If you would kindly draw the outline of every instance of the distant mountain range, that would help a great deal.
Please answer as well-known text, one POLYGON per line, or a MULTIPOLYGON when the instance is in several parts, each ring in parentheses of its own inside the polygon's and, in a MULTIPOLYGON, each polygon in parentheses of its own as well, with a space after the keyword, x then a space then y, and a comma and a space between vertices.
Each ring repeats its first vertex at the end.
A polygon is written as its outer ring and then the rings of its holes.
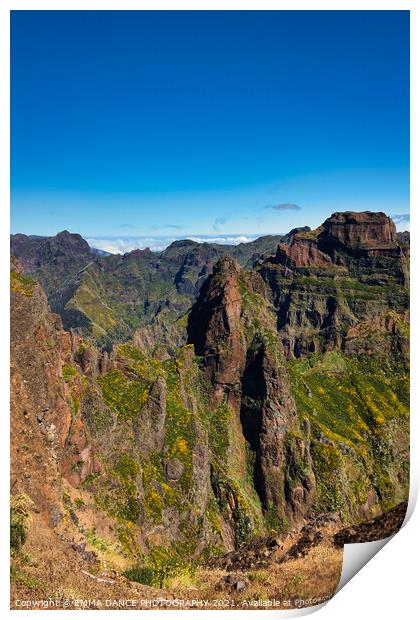
MULTIPOLYGON (((152 252, 148 249, 131 251, 122 255, 113 255, 91 247, 79 234, 63 231, 52 237, 17 234, 11 236, 11 253, 18 258, 24 272, 38 278, 47 294, 51 308, 61 316, 66 329, 75 329, 82 335, 93 335, 102 346, 109 347, 113 341, 130 338, 136 333, 139 339, 152 344, 158 341, 160 345, 179 345, 185 337, 178 323, 189 309, 196 298, 203 282, 210 273, 216 261, 226 255, 232 256, 242 267, 251 268, 265 256, 275 253, 279 243, 289 243, 296 234, 310 231, 309 226, 291 230, 287 235, 263 236, 249 243, 241 243, 235 246, 210 243, 200 243, 190 240, 173 241, 163 252, 152 252)), ((396 236, 403 243, 409 243, 409 233, 400 233, 396 236)))
POLYGON ((91 248, 80 235, 64 231, 52 237, 11 235, 11 251, 18 259, 25 273, 36 276, 46 292, 52 309, 60 314, 65 327, 76 329, 83 335, 93 335, 101 344, 109 346, 110 342, 131 337, 135 331, 148 326, 153 321, 154 340, 163 338, 163 342, 179 344, 182 339, 177 328, 177 322, 191 306, 203 282, 218 259, 226 255, 232 256, 243 266, 252 267, 255 261, 262 256, 275 252, 278 244, 291 238, 291 234, 283 236, 265 236, 249 243, 242 243, 235 246, 210 243, 198 243, 191 240, 175 241, 161 253, 152 252, 148 249, 131 251, 123 255, 113 255, 91 248), (156 328, 163 322, 171 325, 169 331, 156 328))

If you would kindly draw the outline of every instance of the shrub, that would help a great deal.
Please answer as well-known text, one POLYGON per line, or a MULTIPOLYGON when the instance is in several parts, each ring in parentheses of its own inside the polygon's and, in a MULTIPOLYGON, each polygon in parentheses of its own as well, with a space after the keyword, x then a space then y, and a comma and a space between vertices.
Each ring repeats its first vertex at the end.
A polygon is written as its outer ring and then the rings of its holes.
POLYGON ((64 364, 62 368, 62 372, 63 378, 65 382, 69 382, 72 378, 76 377, 78 373, 76 369, 72 366, 68 364, 64 364))
POLYGON ((173 546, 167 549, 158 547, 152 549, 144 565, 137 565, 125 571, 124 575, 131 580, 144 584, 160 588, 167 587, 170 582, 176 578, 189 580, 194 577, 196 570, 196 566, 191 560, 187 560, 181 557, 173 546))
POLYGON ((11 291, 17 293, 30 297, 32 297, 36 285, 36 281, 32 278, 16 272, 12 271, 10 273, 10 285, 11 291))
POLYGON ((10 512, 10 545, 12 552, 16 553, 19 552, 21 548, 24 544, 27 538, 27 525, 29 518, 29 508, 32 502, 31 502, 30 498, 23 494, 21 494, 11 498, 10 512))
POLYGON ((21 521, 17 521, 13 519, 13 515, 11 513, 10 528, 10 546, 13 551, 18 552, 25 542, 27 537, 27 533, 26 529, 21 521))

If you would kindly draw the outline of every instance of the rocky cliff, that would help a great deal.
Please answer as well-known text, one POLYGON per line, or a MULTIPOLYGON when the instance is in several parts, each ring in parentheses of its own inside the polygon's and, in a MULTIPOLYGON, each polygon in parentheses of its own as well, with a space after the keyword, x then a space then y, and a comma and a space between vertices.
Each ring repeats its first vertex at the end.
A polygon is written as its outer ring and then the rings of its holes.
POLYGON ((270 288, 272 301, 277 309, 278 328, 289 356, 298 357, 304 353, 324 352, 330 348, 344 349, 356 345, 354 338, 359 328, 368 321, 373 321, 378 329, 370 331, 371 338, 358 340, 361 347, 382 345, 374 343, 375 338, 391 342, 385 336, 393 320, 385 321, 384 316, 406 323, 408 307, 408 271, 409 249, 396 240, 395 225, 382 213, 345 213, 334 214, 315 231, 300 233, 294 236, 290 245, 279 244, 276 255, 261 262, 257 269, 270 288))
MULTIPOLYGON (((163 304, 161 282, 166 281, 180 290, 170 303, 186 312, 174 331, 172 311, 156 313, 156 339, 166 330, 171 335, 171 348, 158 349, 149 332, 137 333, 131 342, 116 342, 107 352, 98 349, 92 336, 77 329, 64 331, 60 316, 52 313, 42 288, 14 262, 11 274, 12 324, 12 497, 25 497, 32 515, 26 524, 35 554, 46 554, 39 533, 45 527, 46 537, 71 564, 111 565, 118 571, 164 552, 183 561, 190 556, 201 562, 272 532, 282 535, 326 512, 350 526, 376 517, 408 498, 408 246, 397 239, 392 223, 384 214, 335 214, 316 230, 298 229, 274 251, 242 267, 232 256, 216 257, 212 248, 200 253, 193 241, 167 249, 167 263, 148 252, 96 259, 84 274, 73 300, 85 290, 86 279, 100 277, 102 295, 113 286, 109 308, 119 308, 124 317, 135 302, 132 292, 141 290, 148 303, 163 304), (192 270, 201 281, 191 297, 184 292, 192 270), (158 286, 153 271, 160 273, 158 286)), ((58 280, 62 275, 59 255, 48 268, 58 280)))
POLYGON ((189 316, 189 338, 200 356, 216 402, 225 401, 240 419, 245 445, 245 459, 252 463, 254 485, 265 517, 292 523, 312 507, 341 512, 351 519, 374 513, 405 497, 408 481, 405 465, 408 453, 407 398, 397 385, 406 383, 408 370, 408 327, 407 252, 396 242, 395 227, 384 214, 335 214, 315 231, 297 231, 288 244, 280 244, 276 254, 260 261, 252 272, 244 272, 230 259, 223 259, 206 282, 189 316), (328 469, 336 473, 329 479, 328 469))
POLYGON ((19 259, 23 272, 38 279, 46 292, 51 308, 61 316, 65 328, 75 330, 82 336, 93 336, 101 348, 111 348, 113 343, 135 337, 140 344, 150 352, 159 349, 165 354, 173 352, 176 347, 185 343, 185 316, 196 298, 203 283, 220 257, 230 254, 236 257, 241 265, 252 264, 263 255, 272 253, 283 236, 264 236, 250 243, 231 246, 206 243, 200 244, 191 240, 176 241, 163 251, 137 250, 121 255, 102 256, 90 249, 87 243, 78 235, 64 231, 53 237, 42 237, 17 234, 11 236, 11 253, 19 259))
POLYGON ((194 344, 196 354, 203 357, 203 368, 210 387, 211 401, 217 404, 225 403, 232 412, 234 426, 237 430, 236 447, 240 454, 239 460, 252 475, 252 485, 257 493, 264 517, 272 524, 283 525, 289 517, 292 521, 305 513, 311 502, 314 490, 314 478, 311 469, 311 457, 304 442, 295 443, 288 441, 288 431, 299 427, 282 345, 278 337, 274 318, 266 301, 264 284, 257 273, 243 273, 232 258, 223 258, 216 266, 212 275, 203 286, 198 299, 189 316, 188 330, 190 342, 194 344), (308 460, 300 470, 297 463, 303 454, 308 460))

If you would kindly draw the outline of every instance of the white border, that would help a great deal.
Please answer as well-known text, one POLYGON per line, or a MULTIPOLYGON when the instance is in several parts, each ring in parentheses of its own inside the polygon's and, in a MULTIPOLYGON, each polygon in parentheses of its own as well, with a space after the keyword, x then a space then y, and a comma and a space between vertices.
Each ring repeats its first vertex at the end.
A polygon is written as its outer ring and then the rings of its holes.
MULTIPOLYGON (((10 98, 9 77, 10 47, 9 10, 134 10, 287 10, 411 10, 411 195, 412 277, 411 300, 413 316, 418 317, 420 289, 418 278, 419 258, 418 221, 419 185, 414 172, 420 170, 418 152, 418 121, 414 111, 420 109, 417 76, 420 72, 419 61, 419 26, 416 0, 409 1, 373 0, 333 1, 298 0, 288 1, 215 0, 211 3, 200 0, 167 1, 105 0, 55 0, 3 0, 0 6, 0 73, 2 85, 0 103, 1 155, 0 186, 1 198, 0 255, 3 268, 3 283, 7 281, 9 269, 9 202, 10 198, 9 129, 10 98)), ((1 411, 3 423, 0 434, 0 459, 2 475, 0 479, 2 524, 8 523, 9 485, 9 433, 8 429, 9 409, 9 312, 8 285, 0 287, 0 327, 2 350, 0 357, 0 377, 1 411)), ((419 398, 414 388, 411 398, 411 485, 409 513, 412 513, 418 492, 420 455, 419 428, 419 398)), ((0 606, 6 615, 18 613, 25 615, 33 612, 9 610, 9 568, 8 563, 9 545, 3 524, 1 532, 0 606)), ((411 376, 413 386, 420 385, 419 367, 420 363, 415 355, 420 331, 420 321, 412 321, 411 347, 413 352, 411 376)), ((352 617, 352 609, 340 607, 341 596, 347 593, 347 588, 334 597, 334 611, 342 618, 352 617)), ((404 596, 404 572, 394 574, 394 595, 404 596)), ((75 613, 92 615, 93 611, 72 611, 48 611, 48 614, 69 614, 70 619, 75 613)), ((263 615, 292 616, 288 611, 262 611, 263 615)), ((168 611, 152 610, 137 613, 152 614, 154 618, 161 614, 167 616, 168 611)), ((314 612, 318 607, 296 611, 293 616, 314 612)), ((201 616, 205 614, 223 614, 225 611, 209 611, 198 611, 201 616)), ((195 613, 186 611, 176 611, 177 617, 195 613)), ((380 584, 374 582, 369 584, 374 593, 380 584)), ((230 611, 234 615, 252 613, 244 611, 230 611)), ((328 604, 319 617, 327 617, 327 610, 328 604)), ((129 611, 121 611, 118 616, 133 613, 129 611)), ((355 603, 360 614, 361 607, 355 603)), ((384 614, 387 607, 382 607, 384 614)))

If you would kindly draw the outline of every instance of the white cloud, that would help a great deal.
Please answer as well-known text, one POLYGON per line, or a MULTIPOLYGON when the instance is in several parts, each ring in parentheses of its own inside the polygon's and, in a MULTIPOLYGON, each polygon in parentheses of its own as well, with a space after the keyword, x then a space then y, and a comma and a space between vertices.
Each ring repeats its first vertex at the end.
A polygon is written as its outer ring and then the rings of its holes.
POLYGON ((240 243, 247 243, 256 239, 258 235, 250 235, 211 236, 202 235, 198 236, 176 237, 130 237, 108 238, 88 238, 86 239, 90 246, 99 249, 104 250, 113 254, 123 254, 132 250, 149 248, 153 251, 158 252, 163 250, 170 245, 173 241, 185 238, 192 240, 198 243, 211 243, 231 245, 236 245, 240 243))
POLYGON ((395 214, 390 216, 396 225, 397 231, 410 231, 410 215, 409 213, 406 213, 402 214, 395 214))
POLYGON ((88 238, 87 241, 91 247, 94 247, 115 254, 123 254, 132 250, 149 248, 153 251, 161 251, 167 247, 171 243, 176 239, 174 238, 156 238, 152 237, 148 238, 143 238, 124 237, 120 238, 105 238, 101 239, 93 238, 88 238))
POLYGON ((240 243, 247 243, 256 240, 257 236, 234 235, 230 236, 217 236, 213 237, 199 236, 190 236, 187 238, 200 243, 213 243, 227 245, 237 245, 240 243))
POLYGON ((409 223, 410 221, 410 214, 406 213, 404 214, 397 214, 391 215, 391 217, 396 224, 409 223))

